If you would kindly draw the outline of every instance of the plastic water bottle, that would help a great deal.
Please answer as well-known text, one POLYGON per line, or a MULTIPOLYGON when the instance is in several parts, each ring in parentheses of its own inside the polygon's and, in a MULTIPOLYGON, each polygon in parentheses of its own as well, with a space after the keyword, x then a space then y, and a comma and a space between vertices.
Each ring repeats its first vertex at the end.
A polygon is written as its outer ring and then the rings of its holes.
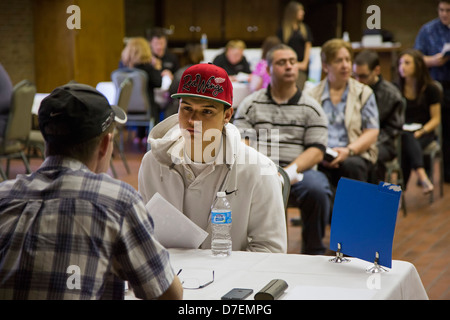
POLYGON ((206 50, 208 47, 208 39, 206 34, 204 32, 201 37, 200 42, 202 49, 202 50, 206 50))
POLYGON ((212 234, 211 243, 211 247, 213 256, 220 256, 222 257, 231 255, 232 245, 231 234, 232 216, 232 212, 230 204, 227 199, 225 192, 218 192, 217 197, 212 207, 211 212, 212 234))

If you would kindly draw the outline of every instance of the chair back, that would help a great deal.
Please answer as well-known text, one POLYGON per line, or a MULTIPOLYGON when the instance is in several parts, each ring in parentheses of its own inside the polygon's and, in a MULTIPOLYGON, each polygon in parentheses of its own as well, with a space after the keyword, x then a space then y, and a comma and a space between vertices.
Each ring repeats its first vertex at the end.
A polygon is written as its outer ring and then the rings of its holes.
POLYGON ((148 77, 146 73, 142 70, 134 68, 121 68, 112 72, 111 77, 116 87, 117 97, 118 102, 120 91, 120 86, 125 79, 130 78, 133 84, 128 106, 128 113, 147 113, 150 117, 150 112, 151 108, 148 93, 148 77))
POLYGON ((27 141, 31 130, 32 122, 32 108, 34 99, 36 92, 36 86, 27 80, 23 80, 14 86, 9 115, 9 117, 5 133, 5 142, 15 140, 25 142, 27 141))
POLYGON ((117 105, 123 109, 126 114, 128 111, 128 106, 130 102, 131 94, 132 96, 133 83, 131 78, 126 78, 120 85, 117 100, 117 105))
POLYGON ((284 169, 282 167, 278 166, 278 171, 283 179, 282 191, 283 199, 285 210, 286 212, 288 203, 289 198, 291 185, 290 184, 290 180, 288 175, 284 169))

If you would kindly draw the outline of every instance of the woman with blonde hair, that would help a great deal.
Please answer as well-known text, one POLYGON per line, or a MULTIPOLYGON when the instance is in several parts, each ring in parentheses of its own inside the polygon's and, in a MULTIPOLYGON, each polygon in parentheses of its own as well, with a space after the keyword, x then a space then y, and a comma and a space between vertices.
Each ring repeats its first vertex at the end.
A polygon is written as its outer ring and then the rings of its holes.
POLYGON ((277 35, 282 42, 292 47, 297 54, 298 58, 298 63, 299 75, 297 83, 300 89, 302 89, 307 79, 309 63, 310 52, 313 40, 312 33, 308 25, 303 22, 305 13, 304 7, 301 3, 294 1, 290 1, 285 8, 282 24, 277 33, 277 35))
MULTIPOLYGON (((152 106, 151 110, 152 116, 155 120, 155 122, 159 122, 159 117, 160 107, 156 104, 154 96, 154 89, 161 87, 162 82, 161 69, 161 65, 153 67, 152 62, 152 53, 148 41, 142 37, 129 38, 125 47, 122 52, 121 57, 123 66, 130 68, 134 68, 142 70, 147 73, 148 79, 147 89, 150 106, 152 106)), ((142 138, 146 137, 146 132, 139 128, 138 134, 138 138, 142 139, 142 138)))

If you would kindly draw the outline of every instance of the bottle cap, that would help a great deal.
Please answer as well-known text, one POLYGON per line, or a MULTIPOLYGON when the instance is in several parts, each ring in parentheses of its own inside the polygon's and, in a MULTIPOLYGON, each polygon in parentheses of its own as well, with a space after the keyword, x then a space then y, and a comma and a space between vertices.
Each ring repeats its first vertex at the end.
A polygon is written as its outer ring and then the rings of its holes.
POLYGON ((217 192, 217 196, 220 197, 225 197, 226 195, 226 193, 224 192, 217 192))

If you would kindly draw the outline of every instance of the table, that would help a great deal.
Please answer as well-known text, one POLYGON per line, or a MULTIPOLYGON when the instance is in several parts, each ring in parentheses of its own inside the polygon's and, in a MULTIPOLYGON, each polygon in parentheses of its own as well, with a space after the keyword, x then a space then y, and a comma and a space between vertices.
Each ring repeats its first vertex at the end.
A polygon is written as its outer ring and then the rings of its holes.
POLYGON ((251 94, 251 92, 250 87, 248 82, 232 82, 233 88, 233 107, 236 111, 240 104, 244 98, 251 94))
MULTIPOLYGON (((184 300, 216 300, 233 288, 250 288, 254 290, 253 294, 246 299, 253 300, 255 294, 273 279, 281 279, 287 282, 289 287, 280 299, 288 300, 292 299, 353 300, 371 299, 378 300, 427 300, 428 297, 415 267, 408 262, 394 260, 388 272, 372 274, 366 273, 365 269, 373 264, 356 258, 350 258, 351 262, 338 264, 329 262, 331 256, 314 256, 294 254, 260 253, 237 251, 233 251, 230 257, 222 258, 213 257, 210 250, 192 249, 169 249, 172 265, 176 273, 181 268, 180 279, 195 278, 202 284, 212 280, 212 271, 216 272, 214 283, 204 288, 196 290, 184 290, 184 300)), ((127 299, 133 299, 128 294, 127 299)))

